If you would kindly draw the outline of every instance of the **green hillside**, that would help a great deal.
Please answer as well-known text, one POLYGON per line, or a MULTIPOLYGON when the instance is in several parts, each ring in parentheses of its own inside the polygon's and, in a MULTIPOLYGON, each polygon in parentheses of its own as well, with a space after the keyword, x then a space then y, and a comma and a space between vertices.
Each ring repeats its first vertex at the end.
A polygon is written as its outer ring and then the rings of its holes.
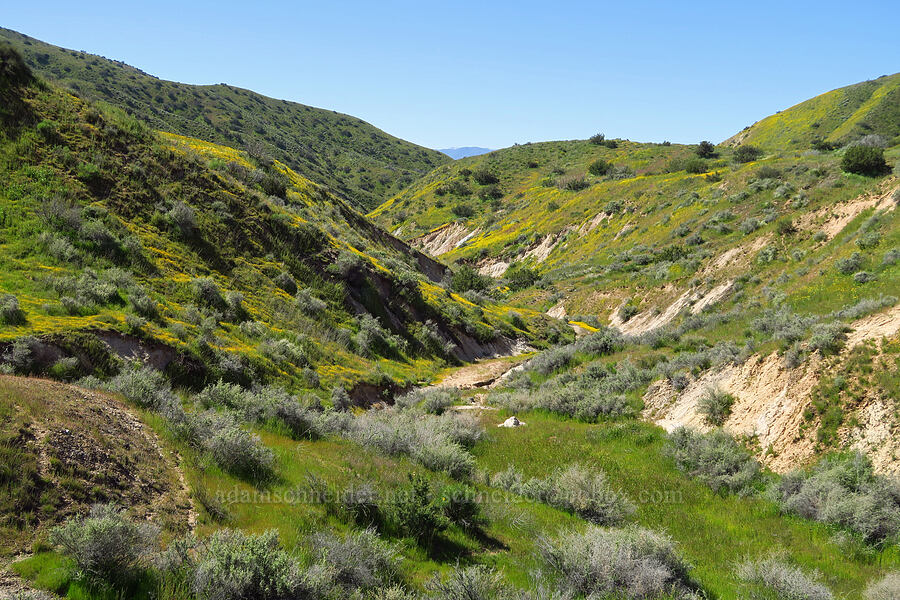
POLYGON ((26 598, 206 600, 883 600, 900 594, 900 184, 900 145, 851 129, 845 144, 655 144, 594 138, 522 145, 437 166, 364 216, 346 200, 275 154, 164 131, 114 106, 94 103, 33 75, 16 50, 0 45, 0 570, 0 594, 26 598))
MULTIPOLYGON (((746 150, 746 146, 707 148, 713 156, 698 157, 698 147, 600 140, 589 141, 553 142, 513 147, 441 167, 370 214, 376 222, 446 262, 481 272, 499 301, 528 306, 568 321, 580 334, 612 325, 648 347, 634 349, 633 362, 692 361, 680 354, 727 347, 738 365, 769 364, 775 369, 751 386, 755 370, 723 372, 721 364, 702 359, 683 380, 680 366, 647 391, 657 372, 632 391, 636 407, 656 399, 664 405, 648 416, 665 425, 697 422, 696 400, 718 381, 743 391, 747 414, 756 414, 771 396, 752 394, 753 385, 806 378, 817 388, 796 391, 797 423, 763 437, 756 456, 781 470, 812 460, 824 450, 850 447, 866 434, 859 418, 875 397, 895 407, 897 373, 889 355, 882 361, 879 348, 859 360, 876 362, 879 382, 864 402, 855 391, 837 389, 824 383, 836 363, 858 370, 843 344, 849 330, 854 344, 900 330, 895 306, 900 285, 900 220, 895 209, 900 193, 897 178, 882 168, 875 177, 845 171, 849 151, 746 150), (866 314, 884 312, 885 327, 868 330, 866 314), (693 388, 669 387, 668 381, 693 388)), ((897 468, 895 443, 887 442, 882 469, 897 468)), ((900 145, 883 152, 889 166, 898 164, 900 145)), ((732 423, 734 432, 752 431, 756 420, 732 423)))
POLYGON ((528 310, 513 318, 508 308, 489 303, 480 306, 438 287, 447 269, 378 229, 339 198, 277 162, 194 139, 159 133, 120 111, 99 109, 46 83, 7 83, 4 90, 0 222, 0 289, 5 295, 0 341, 38 335, 51 355, 34 346, 36 364, 19 366, 26 372, 47 372, 71 352, 81 353, 69 376, 102 371, 106 362, 85 349, 95 331, 125 354, 158 351, 171 375, 195 386, 222 378, 238 381, 278 379, 291 386, 329 390, 337 384, 352 388, 364 380, 377 385, 402 385, 429 378, 448 361, 473 358, 505 348, 517 337, 534 337, 541 325, 528 310), (538 328, 523 332, 526 321, 536 322, 538 328))
POLYGON ((840 146, 868 135, 882 136, 889 145, 896 145, 900 136, 900 73, 833 90, 774 114, 754 124, 725 141, 725 145, 751 144, 766 148, 784 148, 805 149, 815 145, 826 145, 840 146))
POLYGON ((316 183, 327 186, 358 208, 372 208, 439 164, 451 161, 446 155, 396 138, 352 116, 272 98, 225 84, 199 86, 162 80, 121 62, 51 45, 11 30, 0 28, 0 39, 9 42, 21 52, 35 73, 68 89, 87 100, 108 102, 157 129, 252 151, 276 159, 316 183))

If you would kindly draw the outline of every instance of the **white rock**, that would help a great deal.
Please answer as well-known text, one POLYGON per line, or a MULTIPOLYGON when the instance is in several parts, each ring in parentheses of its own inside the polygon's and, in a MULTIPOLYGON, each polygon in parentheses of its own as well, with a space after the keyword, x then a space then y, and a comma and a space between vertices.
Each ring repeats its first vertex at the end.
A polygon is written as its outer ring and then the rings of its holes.
POLYGON ((498 425, 498 427, 505 428, 514 428, 526 425, 525 423, 518 420, 517 416, 512 416, 506 420, 502 423, 498 425))

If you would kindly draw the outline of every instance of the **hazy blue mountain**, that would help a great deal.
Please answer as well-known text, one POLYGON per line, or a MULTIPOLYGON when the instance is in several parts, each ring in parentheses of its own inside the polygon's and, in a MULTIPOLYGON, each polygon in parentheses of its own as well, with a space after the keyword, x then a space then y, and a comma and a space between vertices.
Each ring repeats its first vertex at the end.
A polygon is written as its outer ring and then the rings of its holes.
POLYGON ((455 148, 441 149, 437 150, 447 155, 454 159, 459 159, 467 157, 481 155, 492 151, 492 149, 480 147, 457 147, 455 148))

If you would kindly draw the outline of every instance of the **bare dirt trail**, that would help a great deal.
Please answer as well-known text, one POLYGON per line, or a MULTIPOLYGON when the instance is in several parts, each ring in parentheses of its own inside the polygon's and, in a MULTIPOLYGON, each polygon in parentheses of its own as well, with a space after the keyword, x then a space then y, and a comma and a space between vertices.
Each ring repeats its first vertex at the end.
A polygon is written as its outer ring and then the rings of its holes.
POLYGON ((456 388, 462 390, 467 390, 492 387, 500 381, 504 376, 529 359, 531 355, 520 354, 512 357, 503 357, 478 361, 458 368, 450 372, 433 386, 441 388, 456 388))

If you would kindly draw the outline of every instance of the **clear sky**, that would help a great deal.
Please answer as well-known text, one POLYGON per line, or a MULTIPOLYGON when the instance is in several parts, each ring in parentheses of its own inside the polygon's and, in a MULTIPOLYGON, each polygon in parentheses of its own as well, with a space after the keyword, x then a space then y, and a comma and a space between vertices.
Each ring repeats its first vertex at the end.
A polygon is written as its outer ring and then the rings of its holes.
POLYGON ((721 140, 762 117, 830 89, 900 71, 900 6, 897 1, 707 2, 676 1, 638 2, 427 1, 313 2, 100 1, 40 1, 4 3, 0 24, 50 43, 118 59, 165 79, 201 84, 224 82, 274 96, 358 116, 395 135, 432 148, 473 145, 497 148, 530 141, 585 138, 597 132, 642 141, 696 142, 702 139, 721 140))

